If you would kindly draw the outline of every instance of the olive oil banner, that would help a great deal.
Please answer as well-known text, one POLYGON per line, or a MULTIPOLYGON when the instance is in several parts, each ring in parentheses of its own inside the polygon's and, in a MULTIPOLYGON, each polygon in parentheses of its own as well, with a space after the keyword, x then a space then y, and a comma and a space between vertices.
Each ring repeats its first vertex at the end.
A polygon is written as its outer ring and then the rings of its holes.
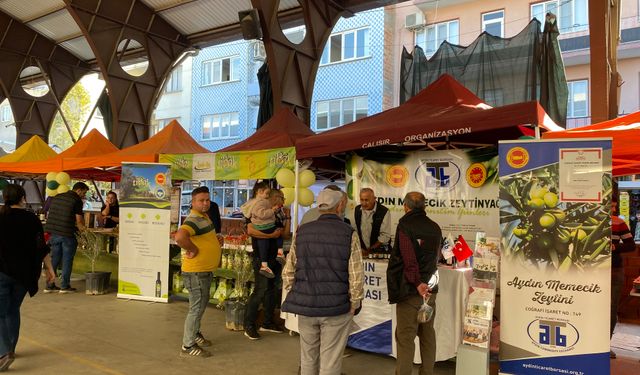
POLYGON ((168 164, 140 163, 123 163, 120 190, 119 245, 119 276, 117 297, 122 298, 161 302, 168 302, 169 239, 171 216, 171 172, 168 164))
POLYGON ((373 189, 379 203, 389 208, 391 214, 392 228, 396 227, 398 220, 404 215, 403 200, 406 193, 413 191, 422 192, 426 198, 426 210, 429 217, 440 225, 443 235, 463 235, 469 245, 473 248, 477 232, 485 232, 487 236, 498 237, 498 224, 499 220, 497 175, 497 149, 492 147, 478 149, 376 154, 364 157, 353 153, 348 159, 346 165, 346 180, 349 205, 346 211, 352 221, 355 206, 359 204, 359 191, 366 187, 373 189))
POLYGON ((175 180, 227 180, 273 178, 279 169, 284 168, 294 169, 295 147, 268 150, 225 152, 198 154, 160 154, 158 161, 171 164, 172 175, 175 180))
POLYGON ((611 139, 535 141, 505 141, 499 143, 499 181, 501 249, 500 283, 501 293, 500 361, 501 372, 507 374, 609 374, 610 274, 611 262, 610 227, 610 208, 612 189, 611 162, 611 139))

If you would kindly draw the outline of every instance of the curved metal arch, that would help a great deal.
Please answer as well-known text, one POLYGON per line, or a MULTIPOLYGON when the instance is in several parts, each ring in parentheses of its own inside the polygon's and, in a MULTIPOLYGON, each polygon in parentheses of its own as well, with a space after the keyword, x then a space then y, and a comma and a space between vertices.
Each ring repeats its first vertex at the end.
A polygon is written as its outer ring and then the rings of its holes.
POLYGON ((90 71, 89 65, 85 63, 22 23, 0 11, 0 32, 2 36, 0 43, 0 60, 4 69, 0 69, 0 85, 2 89, 1 96, 9 100, 16 126, 16 146, 18 147, 34 135, 40 136, 43 140, 48 141, 51 125, 58 109, 58 104, 73 86, 85 74, 90 71), (26 93, 22 87, 20 79, 20 74, 24 68, 31 65, 40 67, 44 76, 49 80, 51 89, 47 94, 41 97, 34 97, 26 93))
POLYGON ((306 27, 306 36, 300 44, 294 44, 287 39, 282 30, 278 17, 279 0, 252 0, 252 4, 260 13, 260 19, 272 86, 274 105, 274 112, 281 106, 291 107, 301 120, 310 125, 310 109, 316 75, 324 47, 335 25, 343 14, 350 13, 332 1, 318 0, 298 0, 301 5, 306 27))
POLYGON ((98 0, 65 0, 66 7, 76 21, 96 56, 96 63, 105 79, 113 116, 113 127, 109 130, 111 141, 119 147, 124 147, 139 143, 149 137, 149 125, 155 101, 164 81, 169 74, 173 64, 189 46, 184 36, 139 0, 102 1, 98 0), (131 76, 123 70, 118 62, 117 46, 123 39, 135 39, 145 48, 149 64, 147 71, 139 77, 131 76))

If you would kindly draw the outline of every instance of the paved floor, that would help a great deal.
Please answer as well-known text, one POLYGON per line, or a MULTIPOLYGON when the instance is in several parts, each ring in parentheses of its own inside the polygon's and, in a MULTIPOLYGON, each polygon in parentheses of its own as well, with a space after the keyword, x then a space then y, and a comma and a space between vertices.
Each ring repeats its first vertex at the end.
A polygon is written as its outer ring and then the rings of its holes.
MULTIPOLYGON (((241 374, 297 374, 299 345, 297 337, 286 334, 264 334, 262 340, 251 342, 240 333, 224 329, 224 313, 211 306, 204 315, 202 332, 214 342, 211 359, 182 358, 178 355, 187 303, 181 302, 165 304, 118 300, 113 293, 101 296, 90 296, 80 293, 65 295, 40 293, 33 298, 27 298, 22 308, 22 328, 16 359, 8 374, 106 374, 119 375, 221 373, 226 375, 241 374)), ((347 349, 349 356, 344 359, 343 372, 349 375, 365 374, 370 375, 393 373, 395 362, 393 358, 347 349)), ((617 351, 618 359, 612 361, 612 374, 640 374, 640 352, 617 351)), ((437 364, 437 375, 455 374, 455 362, 442 362, 437 364)), ((640 335, 640 326, 622 325, 618 329, 627 333, 640 335)), ((72 283, 77 287, 82 287, 82 281, 72 283)))

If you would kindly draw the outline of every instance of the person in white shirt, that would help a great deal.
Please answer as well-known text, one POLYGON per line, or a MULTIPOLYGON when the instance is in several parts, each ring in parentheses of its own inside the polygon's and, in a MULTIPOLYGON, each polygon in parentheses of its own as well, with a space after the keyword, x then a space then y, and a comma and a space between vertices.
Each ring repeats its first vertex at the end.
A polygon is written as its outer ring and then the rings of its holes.
POLYGON ((354 217, 355 219, 353 224, 354 228, 358 233, 363 254, 366 255, 384 246, 389 246, 391 238, 391 222, 389 209, 376 201, 375 192, 370 188, 363 188, 360 192, 360 205, 355 207, 354 217))

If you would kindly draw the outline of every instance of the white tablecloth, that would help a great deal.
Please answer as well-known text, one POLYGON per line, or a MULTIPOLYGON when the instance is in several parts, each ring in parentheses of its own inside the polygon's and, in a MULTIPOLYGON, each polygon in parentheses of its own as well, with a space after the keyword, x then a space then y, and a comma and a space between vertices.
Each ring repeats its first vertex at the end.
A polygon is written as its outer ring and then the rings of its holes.
MULTIPOLYGON (((395 331, 395 310, 394 305, 389 305, 386 290, 386 260, 366 260, 365 262, 365 297, 361 313, 355 317, 349 342, 349 346, 362 350, 391 355, 395 356, 396 348, 393 332, 395 331)), ((436 317, 434 322, 437 344, 436 361, 443 361, 456 356, 458 346, 461 342, 463 319, 472 275, 470 268, 462 269, 453 269, 446 267, 439 267, 440 279, 438 296, 436 302, 436 317)), ((286 328, 292 331, 298 332, 298 323, 296 314, 282 313, 286 328)), ((416 363, 420 363, 417 341, 416 342, 416 363)), ((283 300, 287 296, 283 290, 283 300)))

